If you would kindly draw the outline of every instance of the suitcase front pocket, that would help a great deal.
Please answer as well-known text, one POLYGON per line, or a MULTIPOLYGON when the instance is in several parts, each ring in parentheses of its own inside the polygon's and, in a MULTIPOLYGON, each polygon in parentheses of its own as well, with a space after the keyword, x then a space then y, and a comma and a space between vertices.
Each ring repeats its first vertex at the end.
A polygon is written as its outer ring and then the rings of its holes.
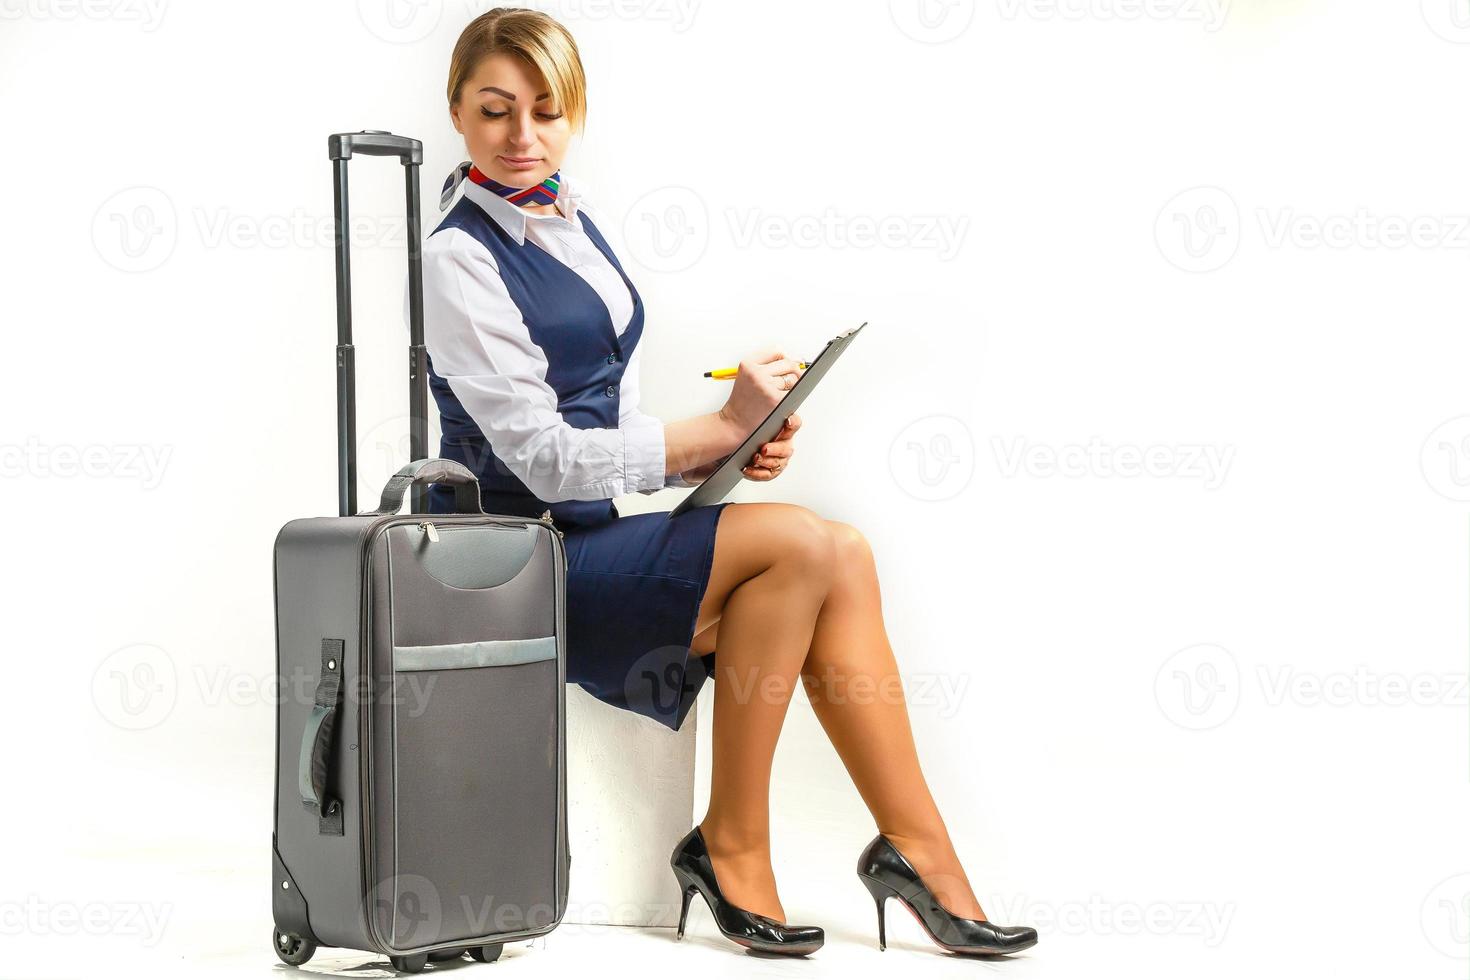
MULTIPOLYGON (((480 646, 489 643, 538 640, 543 643, 556 634, 554 547, 545 526, 443 525, 424 524, 396 526, 389 531, 389 561, 392 590, 392 639, 397 667, 397 648, 442 648, 462 646, 479 648, 474 656, 523 658, 525 651, 480 646)), ((446 652, 437 652, 434 657, 452 656, 446 652)))
POLYGON ((389 933, 400 947, 542 930, 555 921, 558 813, 558 663, 552 658, 497 665, 394 671, 401 692, 393 723, 393 865, 397 880, 414 884, 423 895, 418 908, 398 908, 389 933))

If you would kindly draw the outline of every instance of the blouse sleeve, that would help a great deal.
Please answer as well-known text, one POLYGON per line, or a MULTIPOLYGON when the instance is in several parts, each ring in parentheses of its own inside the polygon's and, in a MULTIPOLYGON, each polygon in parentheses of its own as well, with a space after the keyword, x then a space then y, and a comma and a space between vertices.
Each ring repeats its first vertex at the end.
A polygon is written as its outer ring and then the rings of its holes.
POLYGON ((576 428, 567 423, 557 408, 558 396, 545 379, 548 363, 504 285, 492 254, 471 236, 458 228, 446 228, 427 239, 423 252, 425 343, 434 367, 487 438, 494 454, 539 498, 549 502, 572 499, 600 499, 636 492, 652 492, 664 486, 665 450, 663 424, 653 417, 634 412, 616 428, 576 428))
MULTIPOLYGON (((626 365, 619 394, 619 425, 663 425, 657 419, 642 412, 639 406, 642 343, 640 339, 626 365)), ((665 486, 680 488, 692 488, 699 484, 686 480, 681 473, 665 476, 665 486)), ((642 493, 651 493, 661 488, 657 487, 638 491, 642 493)))

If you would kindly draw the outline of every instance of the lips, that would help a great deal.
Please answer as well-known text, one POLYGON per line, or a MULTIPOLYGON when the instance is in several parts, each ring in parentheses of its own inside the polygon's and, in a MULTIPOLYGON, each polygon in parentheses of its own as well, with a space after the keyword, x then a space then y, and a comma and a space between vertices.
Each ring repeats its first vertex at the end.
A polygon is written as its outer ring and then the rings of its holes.
POLYGON ((540 158, 509 157, 511 156, 500 155, 497 158, 503 165, 510 169, 517 170, 526 170, 533 169, 541 163, 540 158))

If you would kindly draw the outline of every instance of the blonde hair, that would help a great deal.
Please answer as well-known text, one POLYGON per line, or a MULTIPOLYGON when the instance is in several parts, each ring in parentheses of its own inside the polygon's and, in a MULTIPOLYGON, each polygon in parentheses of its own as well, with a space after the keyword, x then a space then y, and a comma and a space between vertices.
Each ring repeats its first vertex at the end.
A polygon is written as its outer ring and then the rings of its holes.
POLYGON ((562 24, 543 12, 524 8, 498 7, 479 15, 463 29, 451 56, 447 94, 450 106, 458 103, 461 89, 483 59, 493 54, 504 52, 514 54, 538 70, 547 83, 554 100, 574 131, 582 129, 586 113, 586 90, 585 75, 576 44, 570 33, 562 24))

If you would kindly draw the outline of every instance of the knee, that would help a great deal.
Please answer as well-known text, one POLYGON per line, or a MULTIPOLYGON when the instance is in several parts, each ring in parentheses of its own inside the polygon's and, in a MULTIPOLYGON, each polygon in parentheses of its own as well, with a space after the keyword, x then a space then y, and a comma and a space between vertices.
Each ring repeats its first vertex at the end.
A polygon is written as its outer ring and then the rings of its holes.
POLYGON ((833 541, 836 562, 839 570, 867 570, 874 565, 874 555, 869 541, 857 527, 841 521, 827 520, 826 523, 833 541))
POLYGON ((787 505, 778 539, 779 543, 777 560, 794 569, 804 580, 826 587, 834 580, 839 564, 839 554, 836 534, 830 524, 810 509, 797 505, 787 505))

